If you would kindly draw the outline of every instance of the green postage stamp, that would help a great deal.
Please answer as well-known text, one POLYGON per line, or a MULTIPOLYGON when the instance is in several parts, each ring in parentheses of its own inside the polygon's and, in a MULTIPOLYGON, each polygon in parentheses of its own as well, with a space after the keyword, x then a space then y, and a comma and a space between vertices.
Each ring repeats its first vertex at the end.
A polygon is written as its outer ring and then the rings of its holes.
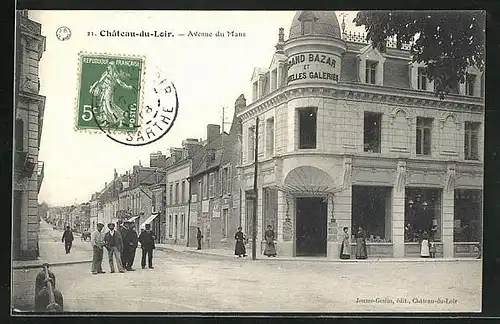
POLYGON ((105 129, 109 131, 132 132, 138 129, 140 120, 139 116, 142 98, 142 87, 145 71, 145 59, 140 57, 100 54, 79 53, 79 75, 77 105, 76 128, 80 130, 105 129))

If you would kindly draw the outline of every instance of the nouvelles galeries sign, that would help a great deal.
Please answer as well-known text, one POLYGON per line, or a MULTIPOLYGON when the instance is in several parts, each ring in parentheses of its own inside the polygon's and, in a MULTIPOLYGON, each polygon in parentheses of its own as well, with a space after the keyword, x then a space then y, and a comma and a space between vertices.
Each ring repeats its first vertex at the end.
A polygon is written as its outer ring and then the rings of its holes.
POLYGON ((314 52, 307 52, 294 55, 289 58, 287 63, 288 67, 288 75, 287 80, 288 84, 303 80, 308 81, 313 80, 338 82, 340 71, 340 64, 337 63, 341 58, 330 54, 314 52))

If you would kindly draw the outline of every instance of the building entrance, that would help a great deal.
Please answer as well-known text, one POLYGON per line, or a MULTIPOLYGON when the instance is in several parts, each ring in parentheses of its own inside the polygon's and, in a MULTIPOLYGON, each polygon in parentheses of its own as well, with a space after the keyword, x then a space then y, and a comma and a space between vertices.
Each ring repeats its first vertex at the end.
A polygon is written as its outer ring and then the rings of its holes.
POLYGON ((322 197, 302 197, 300 198, 296 198, 296 256, 327 256, 327 201, 322 197))

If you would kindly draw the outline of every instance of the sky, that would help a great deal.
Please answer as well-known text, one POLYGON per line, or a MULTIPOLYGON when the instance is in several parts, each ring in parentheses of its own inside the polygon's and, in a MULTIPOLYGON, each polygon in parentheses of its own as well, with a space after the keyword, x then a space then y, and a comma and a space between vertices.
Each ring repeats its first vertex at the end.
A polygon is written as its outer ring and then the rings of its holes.
MULTIPOLYGON (((103 189, 105 182, 112 180, 114 169, 121 175, 140 162, 144 166, 149 166, 149 153, 160 151, 168 154, 169 147, 181 147, 181 142, 187 138, 206 138, 206 124, 222 124, 222 107, 226 107, 226 120, 225 131, 229 130, 231 118, 234 112, 234 103, 240 94, 244 94, 248 104, 251 100, 251 77, 254 67, 268 68, 277 43, 279 27, 283 27, 287 38, 294 11, 79 11, 30 11, 30 18, 42 24, 42 35, 46 36, 46 49, 40 62, 40 94, 46 97, 44 119, 39 156, 39 160, 45 162, 45 173, 39 196, 39 202, 45 202, 52 206, 59 206, 87 202, 93 193, 103 189), (148 67, 158 66, 174 84, 177 90, 179 101, 179 111, 174 126, 163 138, 151 144, 139 147, 132 147, 117 143, 98 132, 92 134, 75 130, 75 118, 78 76, 78 55, 80 51, 91 52, 142 55, 146 56, 146 78, 148 67), (139 30, 170 31, 174 33, 232 31, 245 33, 245 37, 203 38, 176 37, 172 38, 134 38, 88 37, 89 32, 98 33, 102 30, 139 30), (71 37, 65 41, 58 41, 56 31, 61 25, 71 28, 71 37)), ((357 12, 346 12, 347 30, 363 32, 363 27, 356 27, 351 23, 357 12)), ((340 23, 342 12, 336 12, 340 23)))

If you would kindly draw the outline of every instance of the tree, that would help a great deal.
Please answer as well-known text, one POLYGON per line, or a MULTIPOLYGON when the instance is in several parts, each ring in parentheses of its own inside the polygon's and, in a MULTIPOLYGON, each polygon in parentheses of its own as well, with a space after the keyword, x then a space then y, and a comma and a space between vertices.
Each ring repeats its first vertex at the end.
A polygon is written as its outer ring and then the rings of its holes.
POLYGON ((425 63, 427 76, 431 82, 435 80, 436 92, 441 99, 460 83, 465 82, 467 66, 475 66, 480 70, 484 70, 485 38, 485 12, 480 11, 359 11, 353 22, 358 26, 364 25, 367 33, 366 40, 371 40, 374 47, 381 48, 387 38, 395 37, 399 48, 402 43, 411 43, 412 62, 425 63))

